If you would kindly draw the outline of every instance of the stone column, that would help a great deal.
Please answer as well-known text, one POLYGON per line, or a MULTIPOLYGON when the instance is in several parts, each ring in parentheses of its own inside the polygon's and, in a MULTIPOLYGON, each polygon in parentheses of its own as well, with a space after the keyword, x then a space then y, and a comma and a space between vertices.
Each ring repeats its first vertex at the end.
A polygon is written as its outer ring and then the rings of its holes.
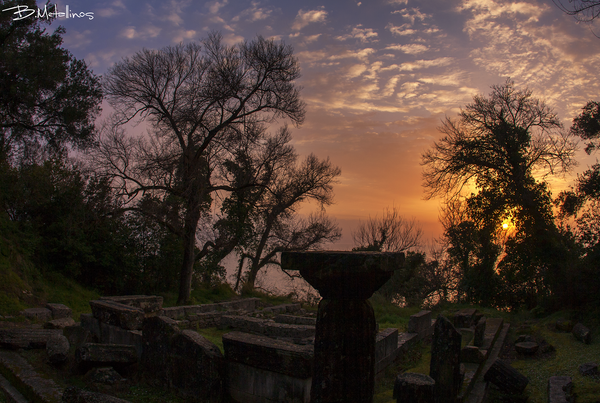
POLYGON ((286 270, 299 270, 302 277, 316 289, 323 298, 319 304, 316 327, 313 375, 311 389, 311 402, 318 403, 351 402, 361 403, 372 402, 374 390, 374 377, 376 324, 373 309, 368 298, 388 280, 396 269, 400 268, 404 260, 404 253, 356 252, 312 251, 308 252, 282 252, 282 268, 286 270))

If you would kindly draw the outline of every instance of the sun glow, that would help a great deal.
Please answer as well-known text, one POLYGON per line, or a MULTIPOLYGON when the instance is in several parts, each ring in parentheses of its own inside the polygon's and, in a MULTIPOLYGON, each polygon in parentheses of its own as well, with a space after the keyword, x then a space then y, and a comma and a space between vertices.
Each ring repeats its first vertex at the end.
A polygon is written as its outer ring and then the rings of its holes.
POLYGON ((503 223, 502 226, 503 230, 507 230, 509 226, 509 224, 507 223, 503 223))

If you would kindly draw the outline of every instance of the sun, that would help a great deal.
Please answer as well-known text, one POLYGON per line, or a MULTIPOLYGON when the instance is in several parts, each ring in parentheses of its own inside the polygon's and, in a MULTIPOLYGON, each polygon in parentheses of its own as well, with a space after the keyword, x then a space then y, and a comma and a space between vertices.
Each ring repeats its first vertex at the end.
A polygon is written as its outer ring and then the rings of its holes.
POLYGON ((503 230, 507 230, 509 226, 509 224, 507 223, 503 223, 502 226, 503 230))

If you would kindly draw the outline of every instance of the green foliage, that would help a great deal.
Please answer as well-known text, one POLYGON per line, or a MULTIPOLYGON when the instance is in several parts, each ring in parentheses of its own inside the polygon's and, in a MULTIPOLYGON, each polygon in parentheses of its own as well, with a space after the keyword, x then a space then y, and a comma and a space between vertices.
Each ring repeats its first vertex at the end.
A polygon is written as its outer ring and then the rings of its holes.
MULTIPOLYGON (((47 20, 30 17, 14 21, 12 12, 1 12, 0 20, 0 159, 10 159, 14 161, 27 161, 38 160, 41 150, 53 152, 60 150, 68 143, 80 146, 89 145, 93 132, 95 118, 100 111, 99 107, 102 97, 99 78, 91 73, 84 62, 76 59, 66 50, 60 47, 65 30, 61 26, 49 35, 42 26, 47 20)), ((35 0, 17 1, 2 0, 1 5, 2 10, 24 4, 31 8, 37 8, 35 0)))

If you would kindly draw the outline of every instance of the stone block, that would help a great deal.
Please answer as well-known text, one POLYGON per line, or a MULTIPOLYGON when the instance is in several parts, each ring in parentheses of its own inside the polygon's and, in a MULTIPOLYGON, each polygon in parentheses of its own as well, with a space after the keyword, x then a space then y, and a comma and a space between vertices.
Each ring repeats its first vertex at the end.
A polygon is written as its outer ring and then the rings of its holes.
POLYGON ((52 311, 46 308, 37 307, 39 308, 29 308, 24 310, 19 313, 24 316, 28 318, 28 319, 41 321, 45 322, 51 320, 52 320, 52 311))
POLYGON ((185 318, 185 311, 184 307, 180 306, 176 306, 178 307, 173 307, 163 308, 161 311, 160 316, 164 316, 169 318, 172 319, 181 319, 185 318))
POLYGON ((228 301, 216 304, 214 305, 220 305, 221 309, 230 310, 243 310, 249 312, 255 311, 260 303, 260 298, 246 298, 244 299, 235 300, 231 301, 228 301))
POLYGON ((508 364, 500 359, 496 359, 485 374, 484 376, 484 380, 492 383, 505 392, 513 394, 522 394, 528 383, 528 379, 508 364))
POLYGON ((101 297, 100 300, 110 301, 126 305, 132 307, 139 308, 143 310, 146 316, 155 316, 161 311, 163 302, 163 297, 159 296, 133 295, 135 296, 115 296, 101 297))
POLYGON ((163 316, 157 316, 144 319, 142 333, 143 349, 140 361, 144 372, 163 383, 168 384, 169 380, 168 373, 168 365, 172 340, 177 335, 181 333, 174 320, 163 316))
POLYGON ((67 318, 72 316, 72 311, 70 308, 63 304, 51 303, 47 303, 46 308, 50 310, 52 314, 52 319, 58 319, 67 318))
POLYGON ((218 401, 222 394, 225 375, 225 370, 223 356, 218 347, 194 331, 185 330, 173 337, 170 352, 170 358, 168 363, 170 384, 179 390, 180 394, 205 401, 218 401))
POLYGON ((310 317, 297 316, 285 314, 279 314, 273 319, 278 323, 283 323, 290 324, 301 325, 316 326, 316 318, 310 317))
POLYGON ((105 344, 118 344, 134 346, 140 358, 143 347, 143 342, 142 331, 138 330, 127 330, 120 327, 103 323, 99 323, 101 336, 99 342, 105 344))
POLYGON ((578 370, 581 375, 586 376, 594 376, 598 375, 598 364, 592 362, 579 365, 578 370))
POLYGON ((470 327, 475 324, 474 321, 477 313, 477 309, 464 309, 455 313, 453 318, 454 326, 457 328, 466 328, 470 327))
POLYGON ((45 349, 47 341, 51 336, 58 334, 62 334, 62 331, 58 329, 39 329, 17 328, 13 328, 11 329, 0 329, 0 347, 12 349, 24 348, 25 349, 45 349))
POLYGON ((298 378, 287 375, 249 366, 241 363, 228 361, 227 364, 227 392, 233 401, 240 403, 272 403, 287 402, 296 403, 310 403, 311 378, 298 378))
POLYGON ((88 330, 96 342, 100 342, 101 338, 100 322, 95 318, 94 318, 92 314, 80 314, 80 326, 88 330))
POLYGON ((17 352, 0 350, 0 370, 17 389, 31 402, 57 403, 60 402, 63 391, 52 379, 45 378, 38 374, 31 364, 17 352))
POLYGON ((95 300, 90 302, 90 304, 94 318, 98 319, 102 323, 118 326, 128 330, 140 330, 145 316, 144 311, 140 308, 133 307, 107 300, 95 300))
POLYGON ((59 365, 67 361, 70 347, 69 341, 64 335, 60 334, 56 334, 48 338, 46 346, 46 352, 48 357, 48 361, 53 365, 59 365))
POLYGON ((307 339, 315 336, 315 326, 302 325, 298 325, 275 323, 267 320, 264 324, 264 335, 275 338, 286 338, 296 340, 307 339))
POLYGON ((515 343, 515 349, 517 353, 525 355, 533 355, 538 351, 539 347, 540 346, 536 343, 531 341, 525 341, 523 342, 515 343))
POLYGON ((576 339, 586 344, 590 344, 591 342, 591 331, 587 327, 580 323, 578 323, 573 327, 572 332, 573 336, 574 335, 576 339))
POLYGON ((430 376, 435 382, 436 396, 442 396, 446 397, 451 401, 457 397, 462 379, 460 372, 461 335, 447 318, 440 315, 436 321, 431 348, 430 376))
POLYGON ((548 385, 548 403, 568 403, 572 401, 570 395, 572 387, 572 378, 568 376, 554 376, 549 378, 548 385))
POLYGON ((63 329, 69 326, 73 326, 77 323, 70 317, 62 317, 64 318, 55 319, 45 323, 44 326, 45 329, 63 329))
POLYGON ((262 312, 269 312, 278 314, 289 313, 293 313, 298 311, 301 309, 301 305, 299 303, 296 303, 292 304, 283 304, 270 307, 265 307, 262 312))
POLYGON ((461 357, 460 361, 464 363, 473 363, 478 364, 482 362, 485 358, 484 354, 478 347, 474 346, 466 346, 461 349, 461 357))
POLYGON ((475 326, 473 344, 478 347, 482 347, 484 342, 486 326, 487 325, 487 321, 486 317, 482 316, 477 322, 475 326))
POLYGON ((377 333, 376 337, 375 350, 375 361, 376 363, 386 357, 396 353, 396 351, 398 348, 398 328, 389 328, 381 331, 377 333))
POLYGON ((125 368, 130 365, 137 363, 138 359, 135 347, 127 345, 104 344, 90 343, 86 343, 76 350, 75 357, 78 366, 81 370, 86 371, 93 367, 99 367, 114 366, 117 370, 125 368))
POLYGON ((190 327, 204 328, 215 327, 219 327, 221 319, 225 312, 216 311, 218 312, 208 312, 200 313, 186 317, 189 322, 190 327))
POLYGON ((410 316, 408 326, 408 333, 415 333, 419 334, 420 339, 426 338, 431 336, 433 332, 433 328, 431 322, 431 311, 423 310, 416 314, 410 316))
POLYGON ((89 330, 81 326, 68 326, 63 329, 63 334, 68 340, 71 346, 75 346, 75 349, 79 348, 82 344, 89 343, 97 342, 92 335, 89 330))
POLYGON ((223 335, 223 343, 226 359, 232 361, 278 373, 288 375, 295 378, 306 379, 312 377, 313 351, 312 346, 303 346, 262 336, 239 332, 235 331, 223 335))
POLYGON ((237 316, 225 315, 221 317, 219 328, 224 329, 228 328, 242 332, 257 334, 265 334, 265 325, 268 321, 264 319, 256 318, 245 316, 237 316))
POLYGON ((93 392, 80 389, 76 387, 70 387, 64 390, 62 397, 62 402, 65 403, 130 403, 129 401, 104 394, 97 392, 93 392))
POLYGON ((404 373, 397 376, 394 386, 393 393, 393 398, 399 403, 409 402, 412 403, 435 403, 434 390, 435 386, 435 382, 431 377, 424 374, 412 373, 404 373))

